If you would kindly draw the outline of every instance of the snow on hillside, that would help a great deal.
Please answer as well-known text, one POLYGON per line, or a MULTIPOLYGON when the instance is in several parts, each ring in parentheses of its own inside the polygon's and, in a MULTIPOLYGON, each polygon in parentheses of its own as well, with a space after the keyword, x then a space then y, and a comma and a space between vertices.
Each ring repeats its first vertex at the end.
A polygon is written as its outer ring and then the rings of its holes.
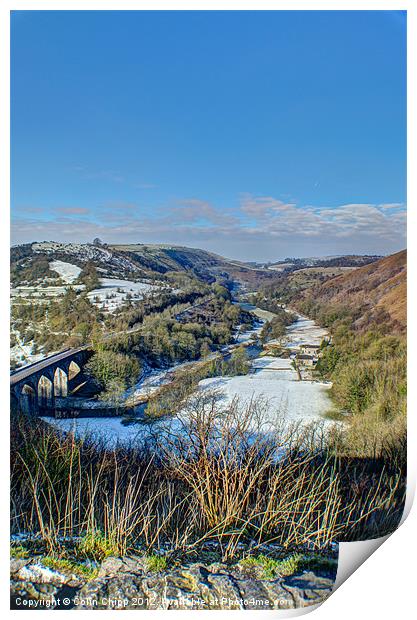
MULTIPOLYGON (((11 299, 25 298, 29 297, 35 301, 40 303, 44 301, 48 301, 52 298, 55 298, 64 295, 68 287, 67 285, 57 286, 43 286, 40 285, 36 286, 19 286, 11 289, 10 293, 11 299)), ((72 289, 78 292, 82 291, 86 287, 82 285, 72 285, 72 289)))
POLYGON ((65 283, 72 284, 78 277, 81 272, 81 268, 76 265, 66 262, 59 260, 55 260, 50 263, 49 266, 51 270, 57 272, 61 278, 65 283))
POLYGON ((161 287, 144 282, 135 282, 126 280, 107 278, 100 279, 101 287, 90 291, 87 295, 91 302, 103 309, 112 312, 127 300, 129 293, 133 301, 143 299, 144 295, 150 292, 157 292, 162 290, 161 287))
POLYGON ((58 254, 59 256, 66 255, 84 263, 88 261, 93 261, 96 265, 101 264, 108 265, 110 271, 125 272, 129 272, 133 273, 141 270, 129 259, 113 252, 105 247, 87 244, 49 242, 40 242, 32 244, 32 250, 36 253, 41 253, 54 256, 58 254))
POLYGON ((16 344, 10 348, 10 360, 18 364, 20 368, 30 363, 36 362, 41 360, 44 356, 43 352, 33 353, 34 342, 32 341, 25 343, 21 339, 19 331, 12 327, 10 333, 14 335, 16 344))

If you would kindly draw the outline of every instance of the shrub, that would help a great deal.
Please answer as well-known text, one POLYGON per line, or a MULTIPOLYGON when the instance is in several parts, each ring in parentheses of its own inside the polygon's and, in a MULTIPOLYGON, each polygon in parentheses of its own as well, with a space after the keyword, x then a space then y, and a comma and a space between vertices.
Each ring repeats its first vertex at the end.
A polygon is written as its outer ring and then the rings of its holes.
POLYGON ((98 349, 92 358, 85 367, 106 389, 115 384, 113 382, 131 385, 138 379, 140 373, 141 367, 139 362, 136 358, 109 350, 98 349))
POLYGON ((159 573, 167 569, 167 560, 165 556, 160 556, 153 554, 155 555, 146 556, 145 561, 147 569, 151 572, 159 573))

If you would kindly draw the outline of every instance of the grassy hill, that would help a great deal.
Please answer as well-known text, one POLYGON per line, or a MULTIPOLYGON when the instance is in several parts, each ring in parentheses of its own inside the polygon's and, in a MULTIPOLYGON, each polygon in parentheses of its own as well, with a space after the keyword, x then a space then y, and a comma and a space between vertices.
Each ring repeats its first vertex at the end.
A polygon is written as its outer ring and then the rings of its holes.
POLYGON ((319 285, 305 290, 297 301, 307 302, 351 310, 354 318, 354 327, 362 331, 369 326, 384 323, 390 331, 401 332, 405 331, 406 325, 406 249, 400 252, 354 270, 334 277, 319 285))
POLYGON ((348 430, 342 438, 342 450, 351 457, 366 458, 392 454, 401 459, 404 454, 406 407, 406 265, 407 253, 403 251, 334 276, 316 270, 304 269, 282 275, 278 282, 262 289, 255 298, 258 305, 272 311, 283 303, 316 320, 319 325, 327 327, 332 337, 330 343, 323 342, 320 357, 315 370, 319 377, 332 381, 333 385, 330 392, 334 402, 336 415, 344 415, 349 422, 348 430))

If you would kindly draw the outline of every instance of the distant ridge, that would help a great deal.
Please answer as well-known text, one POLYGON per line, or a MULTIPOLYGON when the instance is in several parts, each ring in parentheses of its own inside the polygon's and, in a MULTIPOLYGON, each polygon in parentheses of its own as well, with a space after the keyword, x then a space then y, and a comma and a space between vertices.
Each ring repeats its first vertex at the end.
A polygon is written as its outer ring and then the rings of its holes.
POLYGON ((406 321, 407 291, 406 287, 407 269, 407 253, 405 249, 397 253, 328 280, 324 283, 308 290, 303 293, 303 299, 308 299, 328 305, 349 307, 356 312, 360 309, 360 315, 355 321, 355 326, 360 329, 371 324, 386 323, 392 331, 406 331, 406 321))

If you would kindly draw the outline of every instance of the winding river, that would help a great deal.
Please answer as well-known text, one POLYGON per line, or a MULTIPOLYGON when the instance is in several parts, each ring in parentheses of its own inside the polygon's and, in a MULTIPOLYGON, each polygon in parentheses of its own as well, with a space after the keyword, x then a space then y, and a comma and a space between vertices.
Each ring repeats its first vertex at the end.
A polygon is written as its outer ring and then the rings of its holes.
MULTIPOLYGON (((199 390, 215 390, 225 403, 237 398, 242 407, 252 399, 263 403, 265 422, 274 425, 280 420, 304 424, 320 419, 324 425, 331 423, 324 416, 331 408, 331 403, 328 393, 331 384, 307 379, 300 380, 288 357, 276 357, 263 354, 251 360, 251 371, 248 375, 229 377, 218 377, 202 380, 199 385, 199 390)), ((74 431, 77 436, 85 436, 89 433, 103 437, 109 447, 119 442, 130 442, 147 437, 151 432, 171 429, 181 423, 175 418, 165 418, 150 424, 144 420, 137 407, 138 419, 122 417, 88 417, 63 419, 45 418, 50 424, 64 431, 74 431)), ((284 346, 291 348, 299 347, 304 344, 319 344, 328 331, 317 326, 313 320, 301 315, 297 315, 297 320, 288 327, 284 346)), ((156 371, 147 376, 133 388, 132 392, 135 396, 155 391, 162 383, 168 383, 172 371, 190 363, 185 363, 166 370, 156 371)), ((271 319, 274 315, 249 304, 241 304, 244 308, 252 311, 264 322, 271 319)), ((236 343, 248 342, 254 334, 259 334, 262 324, 255 328, 237 335, 236 343)))

